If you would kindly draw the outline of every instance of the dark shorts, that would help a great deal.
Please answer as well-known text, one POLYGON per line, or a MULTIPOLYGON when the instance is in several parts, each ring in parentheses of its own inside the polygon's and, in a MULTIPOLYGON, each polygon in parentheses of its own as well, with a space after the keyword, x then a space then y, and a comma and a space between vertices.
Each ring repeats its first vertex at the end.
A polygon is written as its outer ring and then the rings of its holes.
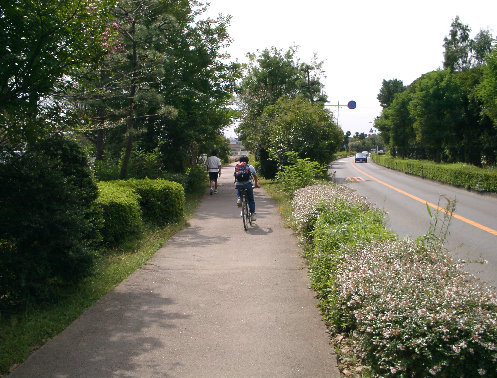
POLYGON ((218 172, 208 172, 209 174, 210 181, 217 181, 218 176, 218 172))

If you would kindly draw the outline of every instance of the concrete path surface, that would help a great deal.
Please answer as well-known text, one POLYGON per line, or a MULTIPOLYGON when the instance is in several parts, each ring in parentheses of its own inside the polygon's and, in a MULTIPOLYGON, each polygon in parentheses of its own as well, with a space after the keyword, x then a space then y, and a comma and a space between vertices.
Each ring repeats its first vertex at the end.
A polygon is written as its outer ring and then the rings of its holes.
POLYGON ((245 233, 235 202, 232 166, 223 168, 218 193, 211 196, 206 194, 188 226, 169 240, 148 262, 81 316, 65 330, 38 350, 12 373, 14 377, 339 377, 336 359, 307 277, 307 270, 292 232, 282 226, 277 205, 262 189, 256 189, 255 194, 258 218, 255 225, 245 233))

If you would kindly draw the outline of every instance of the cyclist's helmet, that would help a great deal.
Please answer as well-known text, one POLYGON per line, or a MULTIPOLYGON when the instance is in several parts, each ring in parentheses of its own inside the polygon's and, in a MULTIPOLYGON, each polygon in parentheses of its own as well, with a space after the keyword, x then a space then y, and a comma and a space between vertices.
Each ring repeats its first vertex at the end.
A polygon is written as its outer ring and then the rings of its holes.
POLYGON ((241 156, 239 160, 241 162, 246 162, 248 165, 249 159, 247 156, 241 156))

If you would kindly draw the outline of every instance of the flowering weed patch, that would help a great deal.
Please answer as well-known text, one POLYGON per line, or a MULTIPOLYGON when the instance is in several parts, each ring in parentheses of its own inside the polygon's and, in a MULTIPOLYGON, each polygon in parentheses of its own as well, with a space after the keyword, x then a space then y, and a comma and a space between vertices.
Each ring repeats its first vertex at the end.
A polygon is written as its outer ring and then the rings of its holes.
POLYGON ((331 206, 335 201, 340 199, 348 201, 353 206, 357 206, 364 210, 373 209, 373 206, 367 202, 365 198, 357 195, 354 191, 345 186, 330 184, 323 184, 321 185, 313 185, 298 189, 294 193, 292 204, 293 210, 292 216, 298 229, 302 230, 307 228, 309 222, 314 222, 320 212, 319 208, 323 206, 331 206))
MULTIPOLYGON (((442 248, 429 247, 408 240, 372 243, 350 251, 345 254, 336 274, 336 314, 352 322, 350 329, 355 331, 356 339, 364 353, 365 360, 377 371, 384 375, 427 376, 431 375, 460 376, 495 375, 497 371, 497 355, 495 343, 497 339, 497 302, 495 293, 488 291, 471 276, 461 270, 442 248)), ((337 319, 336 324, 347 323, 337 319)))
POLYGON ((374 372, 381 376, 497 376, 497 301, 495 293, 486 289, 472 276, 462 271, 460 267, 438 243, 424 243, 407 240, 401 241, 385 229, 383 214, 347 188, 335 185, 316 185, 296 190, 292 203, 294 221, 305 243, 305 254, 309 263, 312 286, 317 291, 323 316, 333 331, 350 334, 355 349, 374 372))

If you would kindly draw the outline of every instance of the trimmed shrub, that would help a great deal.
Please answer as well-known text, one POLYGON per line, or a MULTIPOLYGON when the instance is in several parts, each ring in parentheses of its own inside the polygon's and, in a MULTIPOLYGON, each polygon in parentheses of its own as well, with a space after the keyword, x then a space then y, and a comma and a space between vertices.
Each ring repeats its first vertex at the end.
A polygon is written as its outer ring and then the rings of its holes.
POLYGON ((128 186, 134 190, 139 194, 139 201, 143 214, 144 220, 157 224, 163 224, 177 221, 183 218, 184 214, 185 197, 183 187, 178 183, 160 179, 153 180, 149 179, 132 179, 125 181, 119 181, 119 184, 128 186))
POLYGON ((101 230, 104 243, 109 246, 116 245, 128 240, 135 238, 141 234, 143 227, 140 204, 139 205, 140 196, 131 188, 118 182, 115 181, 111 182, 99 182, 98 185, 99 194, 96 203, 102 212, 104 220, 101 230))
POLYGON ((484 192, 492 192, 497 193, 497 170, 488 168, 480 168, 462 163, 450 164, 440 164, 430 161, 394 158, 390 156, 373 154, 372 158, 374 162, 386 167, 404 172, 410 174, 469 189, 484 192))
POLYGON ((56 294, 58 289, 63 285, 74 283, 91 273, 94 259, 93 248, 99 240, 97 230, 100 219, 94 203, 98 193, 97 188, 92 179, 86 158, 82 150, 75 142, 57 134, 27 147, 21 154, 3 155, 0 165, 0 302, 25 302, 29 300, 46 299, 56 294))

